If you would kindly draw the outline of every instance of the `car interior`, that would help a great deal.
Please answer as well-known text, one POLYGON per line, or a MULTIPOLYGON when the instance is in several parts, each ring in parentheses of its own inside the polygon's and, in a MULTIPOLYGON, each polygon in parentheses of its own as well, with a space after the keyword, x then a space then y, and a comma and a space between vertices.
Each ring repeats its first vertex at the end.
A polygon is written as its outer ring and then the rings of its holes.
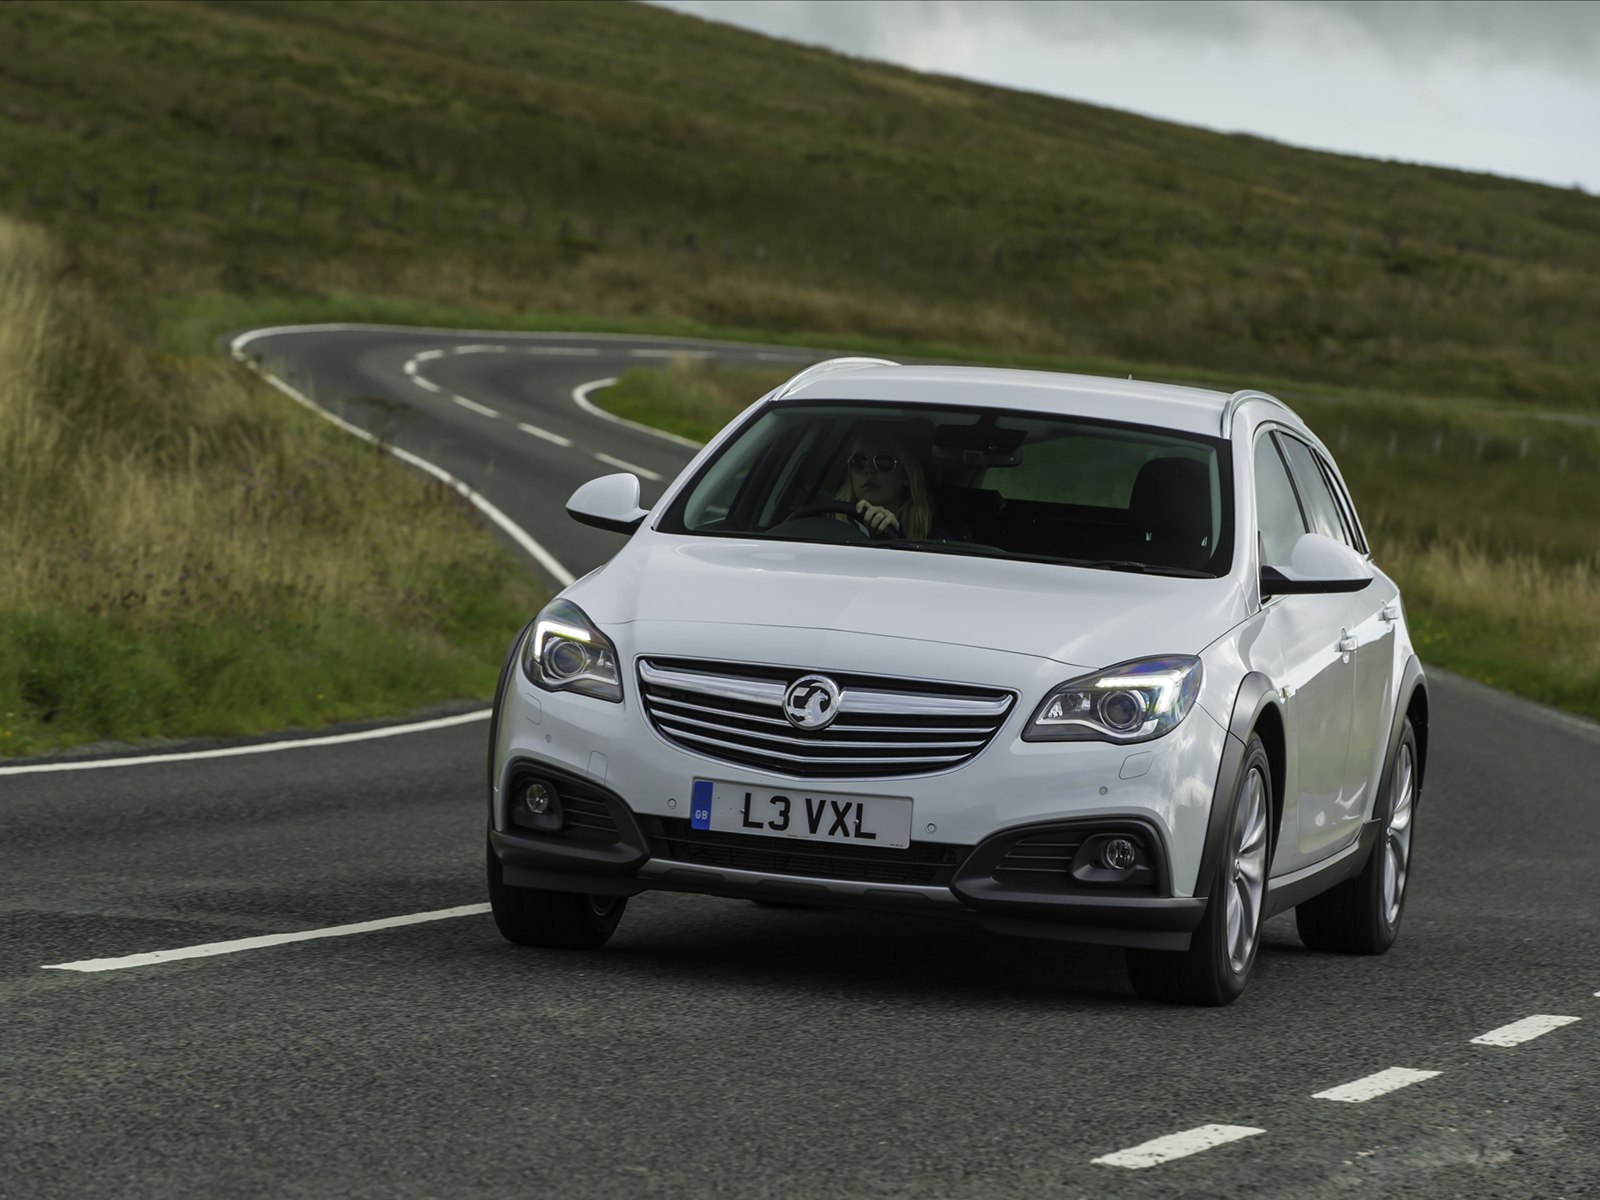
POLYGON ((1212 441, 1141 427, 992 411, 797 407, 759 417, 702 475, 679 508, 684 532, 767 536, 843 543, 875 540, 849 517, 846 461, 858 428, 895 426, 899 443, 914 447, 941 537, 923 548, 1179 574, 1220 575, 1228 569, 1227 458, 1212 441))

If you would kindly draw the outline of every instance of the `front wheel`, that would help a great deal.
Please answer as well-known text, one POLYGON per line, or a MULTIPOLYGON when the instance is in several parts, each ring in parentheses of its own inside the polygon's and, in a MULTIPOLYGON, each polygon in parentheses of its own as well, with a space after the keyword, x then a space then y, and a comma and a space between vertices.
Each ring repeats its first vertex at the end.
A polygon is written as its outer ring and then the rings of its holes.
POLYGON ((592 949, 603 945, 616 930, 628 902, 625 897, 582 894, 513 886, 505 883, 501 864, 491 845, 487 853, 487 879, 491 910, 498 930, 506 940, 521 945, 576 949, 592 949))
POLYGON ((1187 951, 1128 950, 1127 961, 1130 980, 1140 997, 1163 1002, 1211 1006, 1228 1005, 1242 993, 1259 949, 1270 846, 1269 824, 1273 807, 1269 761, 1260 737, 1252 735, 1246 747, 1239 780, 1234 791, 1221 860, 1217 865, 1205 913, 1187 951))
POLYGON ((1377 955, 1386 952, 1397 938, 1411 873, 1415 814, 1419 790, 1417 744, 1411 721, 1406 717, 1396 749, 1381 841, 1374 847, 1362 873, 1297 906, 1296 925, 1302 941, 1308 949, 1353 954, 1377 955))

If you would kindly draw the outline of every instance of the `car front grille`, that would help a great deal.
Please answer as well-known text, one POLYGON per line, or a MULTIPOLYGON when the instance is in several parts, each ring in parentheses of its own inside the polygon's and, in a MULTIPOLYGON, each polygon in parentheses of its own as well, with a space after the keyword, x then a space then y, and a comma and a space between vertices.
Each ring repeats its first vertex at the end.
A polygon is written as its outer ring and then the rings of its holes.
POLYGON ((653 726, 668 740, 699 755, 797 778, 857 778, 910 776, 949 769, 969 761, 989 743, 1004 722, 1015 700, 1013 693, 1000 689, 826 672, 841 691, 837 717, 827 728, 811 732, 794 727, 782 714, 787 685, 812 672, 797 669, 663 659, 639 659, 638 672, 645 709, 653 726))
POLYGON ((702 866, 851 882, 937 886, 948 885, 971 847, 913 842, 907 849, 881 849, 810 842, 794 839, 695 830, 687 820, 672 818, 660 820, 660 831, 649 838, 653 857, 702 866))

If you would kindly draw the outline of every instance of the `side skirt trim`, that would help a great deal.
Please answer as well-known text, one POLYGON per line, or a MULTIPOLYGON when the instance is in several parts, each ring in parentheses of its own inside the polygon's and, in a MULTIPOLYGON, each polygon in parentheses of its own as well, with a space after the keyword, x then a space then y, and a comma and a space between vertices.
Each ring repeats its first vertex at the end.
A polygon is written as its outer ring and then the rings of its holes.
POLYGON ((1380 819, 1364 823, 1355 842, 1329 859, 1276 879, 1269 879, 1264 915, 1269 918, 1301 903, 1360 873, 1364 868, 1383 830, 1385 822, 1380 819))

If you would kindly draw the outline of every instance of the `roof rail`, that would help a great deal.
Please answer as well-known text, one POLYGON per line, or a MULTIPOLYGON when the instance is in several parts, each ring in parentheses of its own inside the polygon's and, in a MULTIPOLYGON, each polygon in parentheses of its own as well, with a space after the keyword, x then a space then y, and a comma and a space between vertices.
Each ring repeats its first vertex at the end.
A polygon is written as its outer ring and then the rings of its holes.
POLYGON ((1237 409, 1247 402, 1259 401, 1275 405, 1303 424, 1303 420, 1287 404, 1275 397, 1263 392, 1248 389, 1237 391, 1232 394, 1225 404, 1221 414, 1220 435, 1224 438, 1230 437, 1233 420, 1237 409))
POLYGON ((866 366, 900 366, 898 362, 880 358, 855 356, 834 358, 814 364, 802 370, 781 386, 773 399, 781 399, 789 395, 800 386, 822 375, 844 368, 866 366))

